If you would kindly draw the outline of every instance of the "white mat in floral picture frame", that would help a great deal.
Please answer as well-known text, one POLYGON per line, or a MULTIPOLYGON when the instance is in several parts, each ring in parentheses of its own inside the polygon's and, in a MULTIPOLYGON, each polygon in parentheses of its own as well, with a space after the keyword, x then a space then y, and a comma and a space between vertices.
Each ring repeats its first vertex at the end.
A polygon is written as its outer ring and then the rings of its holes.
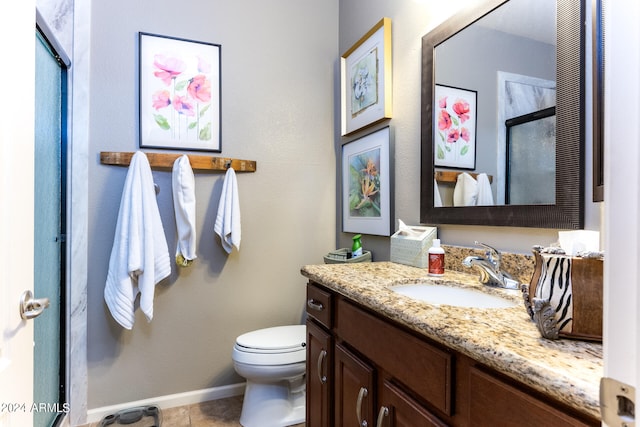
POLYGON ((448 167, 475 170, 476 150, 477 91, 436 84, 434 96, 434 166, 448 167))
POLYGON ((153 148, 221 152, 221 46, 216 44, 139 32, 139 143, 141 148, 153 148))
POLYGON ((390 128, 386 127, 379 130, 349 142, 342 146, 342 190, 343 232, 359 233, 386 236, 391 236, 393 210, 391 193, 393 186, 391 157, 390 128))

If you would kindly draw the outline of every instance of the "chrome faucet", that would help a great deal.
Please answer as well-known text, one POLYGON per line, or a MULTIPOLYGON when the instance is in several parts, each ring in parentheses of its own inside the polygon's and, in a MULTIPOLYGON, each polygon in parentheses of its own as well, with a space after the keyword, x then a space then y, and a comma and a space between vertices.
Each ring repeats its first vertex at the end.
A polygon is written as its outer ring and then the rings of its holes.
POLYGON ((480 281, 485 284, 498 287, 510 289, 520 289, 520 284, 514 279, 507 272, 501 271, 500 267, 501 261, 501 253, 496 249, 486 244, 475 241, 475 244, 484 247, 486 250, 484 258, 479 256, 467 256, 462 262, 463 266, 470 267, 476 266, 480 273, 480 281))

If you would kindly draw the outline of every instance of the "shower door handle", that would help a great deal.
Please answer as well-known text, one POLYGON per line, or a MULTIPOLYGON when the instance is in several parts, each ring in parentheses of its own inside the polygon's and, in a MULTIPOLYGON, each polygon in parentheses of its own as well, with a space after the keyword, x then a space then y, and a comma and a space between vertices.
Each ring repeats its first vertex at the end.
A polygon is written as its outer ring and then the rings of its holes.
POLYGON ((25 320, 33 319, 37 317, 42 314, 45 309, 49 307, 50 303, 49 298, 45 298, 35 299, 31 290, 25 290, 21 296, 20 301, 20 305, 19 309, 21 318, 25 320))

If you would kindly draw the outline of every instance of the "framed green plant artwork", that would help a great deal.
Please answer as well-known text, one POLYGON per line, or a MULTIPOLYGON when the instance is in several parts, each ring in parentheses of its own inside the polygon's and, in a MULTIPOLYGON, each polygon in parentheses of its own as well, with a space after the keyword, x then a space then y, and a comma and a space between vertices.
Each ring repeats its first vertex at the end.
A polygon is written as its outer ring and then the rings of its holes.
POLYGON ((343 231, 348 232, 387 236, 391 235, 392 219, 392 200, 391 196, 393 183, 390 150, 390 130, 388 126, 372 133, 347 143, 342 148, 342 193, 343 231))

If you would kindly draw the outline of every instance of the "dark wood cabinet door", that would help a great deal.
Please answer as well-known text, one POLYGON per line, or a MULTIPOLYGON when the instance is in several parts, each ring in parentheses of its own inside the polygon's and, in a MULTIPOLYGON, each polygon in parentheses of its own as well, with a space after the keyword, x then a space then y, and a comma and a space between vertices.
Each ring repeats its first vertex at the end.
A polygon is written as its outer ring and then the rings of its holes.
POLYGON ((333 361, 333 340, 330 334, 321 328, 313 320, 307 320, 306 324, 307 328, 306 391, 306 427, 330 427, 332 423, 331 411, 332 407, 333 361))
POLYGON ((376 426, 387 427, 445 427, 448 425, 442 421, 428 411, 397 386, 385 380, 380 395, 376 426))
POLYGON ((361 427, 374 426, 374 412, 376 391, 374 385, 374 368, 360 359, 340 344, 336 344, 335 349, 335 427, 361 427))
POLYGON ((577 419, 564 412, 559 410, 515 387, 502 381, 486 372, 475 368, 471 368, 470 375, 470 419, 473 427, 493 427, 499 425, 507 427, 536 426, 573 426, 580 427, 591 425, 589 421, 577 419))

